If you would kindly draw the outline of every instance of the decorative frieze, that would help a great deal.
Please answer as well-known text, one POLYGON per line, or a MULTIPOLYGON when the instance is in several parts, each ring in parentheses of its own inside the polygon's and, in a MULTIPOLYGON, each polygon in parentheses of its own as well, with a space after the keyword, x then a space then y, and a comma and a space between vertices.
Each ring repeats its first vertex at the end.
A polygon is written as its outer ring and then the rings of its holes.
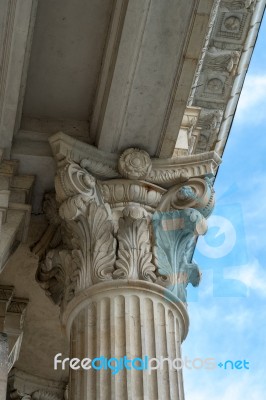
POLYGON ((197 154, 216 149, 219 154, 222 154, 240 93, 257 35, 257 27, 260 23, 263 11, 262 1, 250 0, 245 0, 233 1, 223 0, 215 2, 213 9, 213 17, 210 24, 209 30, 195 76, 188 105, 202 108, 198 126, 201 129, 198 141, 193 153, 197 154), (212 115, 215 122, 215 127, 210 128, 207 119, 212 119, 212 115))
POLYGON ((200 128, 198 126, 198 122, 199 116, 201 109, 198 107, 187 107, 185 113, 183 117, 181 126, 178 135, 173 157, 176 157, 193 154, 195 150, 199 136, 200 132, 200 128))

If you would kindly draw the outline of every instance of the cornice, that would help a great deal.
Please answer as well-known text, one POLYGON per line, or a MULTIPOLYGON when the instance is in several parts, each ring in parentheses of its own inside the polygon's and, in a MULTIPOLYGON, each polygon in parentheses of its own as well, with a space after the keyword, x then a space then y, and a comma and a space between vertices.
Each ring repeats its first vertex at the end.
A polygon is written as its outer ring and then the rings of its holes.
POLYGON ((252 54, 265 7, 266 0, 243 0, 235 1, 217 0, 214 4, 209 25, 209 29, 194 79, 188 105, 202 108, 198 123, 201 130, 194 153, 202 153, 214 149, 221 157, 230 129, 252 54))

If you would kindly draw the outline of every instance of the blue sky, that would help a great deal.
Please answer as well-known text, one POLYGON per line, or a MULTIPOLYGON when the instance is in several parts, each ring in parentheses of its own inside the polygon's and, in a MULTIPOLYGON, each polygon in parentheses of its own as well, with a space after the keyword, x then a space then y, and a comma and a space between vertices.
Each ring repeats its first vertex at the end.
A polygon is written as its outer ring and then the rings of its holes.
POLYGON ((266 352, 266 181, 266 53, 265 49, 266 29, 266 17, 264 19, 241 96, 232 128, 215 185, 217 206, 208 234, 199 240, 194 257, 204 274, 199 289, 189 288, 188 296, 189 300, 190 330, 182 349, 183 357, 196 358, 214 358, 217 362, 229 360, 246 360, 250 362, 250 370, 225 370, 219 367, 213 371, 203 370, 188 370, 184 367, 184 377, 186 400, 261 400, 266 398, 265 360, 266 352), (208 257, 208 251, 210 247, 223 249, 224 256, 215 258, 208 257), (214 226, 218 216, 223 218, 224 228, 219 230, 214 226))

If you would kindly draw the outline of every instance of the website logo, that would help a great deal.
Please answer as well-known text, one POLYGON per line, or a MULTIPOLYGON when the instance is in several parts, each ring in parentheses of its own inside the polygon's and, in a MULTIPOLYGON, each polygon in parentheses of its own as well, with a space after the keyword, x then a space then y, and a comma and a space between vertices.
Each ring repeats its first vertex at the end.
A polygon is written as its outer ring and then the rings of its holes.
POLYGON ((73 370, 79 370, 81 369, 89 371, 91 368, 97 371, 104 370, 111 370, 114 376, 124 369, 129 370, 147 371, 150 375, 155 370, 163 370, 166 364, 170 370, 180 370, 184 368, 191 370, 202 370, 200 369, 213 370, 218 368, 222 368, 225 370, 234 370, 249 369, 249 362, 245 360, 235 360, 237 361, 228 360, 224 362, 218 362, 213 358, 204 358, 206 359, 199 358, 189 359, 188 357, 171 359, 163 357, 157 358, 152 358, 145 356, 142 358, 135 357, 137 358, 130 359, 126 356, 118 358, 112 357, 111 359, 104 356, 97 357, 92 359, 88 357, 82 359, 76 358, 66 358, 62 359, 62 353, 57 353, 54 358, 54 369, 56 370, 60 369, 65 370, 69 368, 73 370))

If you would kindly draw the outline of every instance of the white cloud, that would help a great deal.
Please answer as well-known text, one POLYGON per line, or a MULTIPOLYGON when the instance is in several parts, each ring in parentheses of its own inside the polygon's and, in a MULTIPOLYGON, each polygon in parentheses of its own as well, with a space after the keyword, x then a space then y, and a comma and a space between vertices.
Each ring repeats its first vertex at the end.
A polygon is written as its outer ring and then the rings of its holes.
POLYGON ((242 282, 250 289, 256 291, 256 294, 262 297, 266 297, 266 268, 264 268, 260 265, 258 260, 254 260, 253 262, 243 266, 227 269, 225 269, 225 278, 230 279, 236 279, 242 282))
POLYGON ((266 107, 266 74, 264 75, 247 75, 244 86, 239 101, 235 118, 235 123, 247 123, 251 122, 256 125, 266 120, 266 115, 265 111, 266 107))
POLYGON ((190 383, 186 390, 186 400, 204 400, 208 399, 217 400, 236 400, 245 399, 260 400, 265 398, 265 387, 263 378, 261 382, 253 378, 251 374, 248 377, 247 375, 240 377, 238 373, 244 373, 241 371, 237 371, 237 374, 232 378, 227 376, 226 378, 221 380, 219 385, 210 385, 210 382, 206 385, 202 384, 196 385, 195 381, 190 383))
POLYGON ((234 326, 234 331, 245 331, 249 325, 253 322, 253 314, 251 310, 249 309, 237 309, 237 311, 235 312, 229 313, 224 317, 224 321, 225 323, 230 324, 234 326))
MULTIPOLYGON (((223 362, 227 359, 238 360, 245 359, 250 362, 250 371, 226 371, 218 369, 213 371, 203 370, 188 370, 184 368, 184 382, 186 394, 186 400, 240 400, 245 399, 260 400, 265 397, 265 381, 263 377, 264 363, 262 356, 265 350, 266 313, 264 304, 251 297, 246 298, 222 299, 214 298, 210 295, 201 299, 196 303, 190 304, 188 309, 191 322, 190 331, 187 339, 182 346, 184 355, 191 359, 198 357, 213 357, 217 361, 223 362), (256 306, 256 312, 253 311, 256 306)), ((227 277, 240 279, 251 288, 264 293, 264 285, 259 279, 259 273, 263 282, 266 277, 261 275, 261 267, 256 259, 254 262, 239 269, 228 269, 227 277)))

